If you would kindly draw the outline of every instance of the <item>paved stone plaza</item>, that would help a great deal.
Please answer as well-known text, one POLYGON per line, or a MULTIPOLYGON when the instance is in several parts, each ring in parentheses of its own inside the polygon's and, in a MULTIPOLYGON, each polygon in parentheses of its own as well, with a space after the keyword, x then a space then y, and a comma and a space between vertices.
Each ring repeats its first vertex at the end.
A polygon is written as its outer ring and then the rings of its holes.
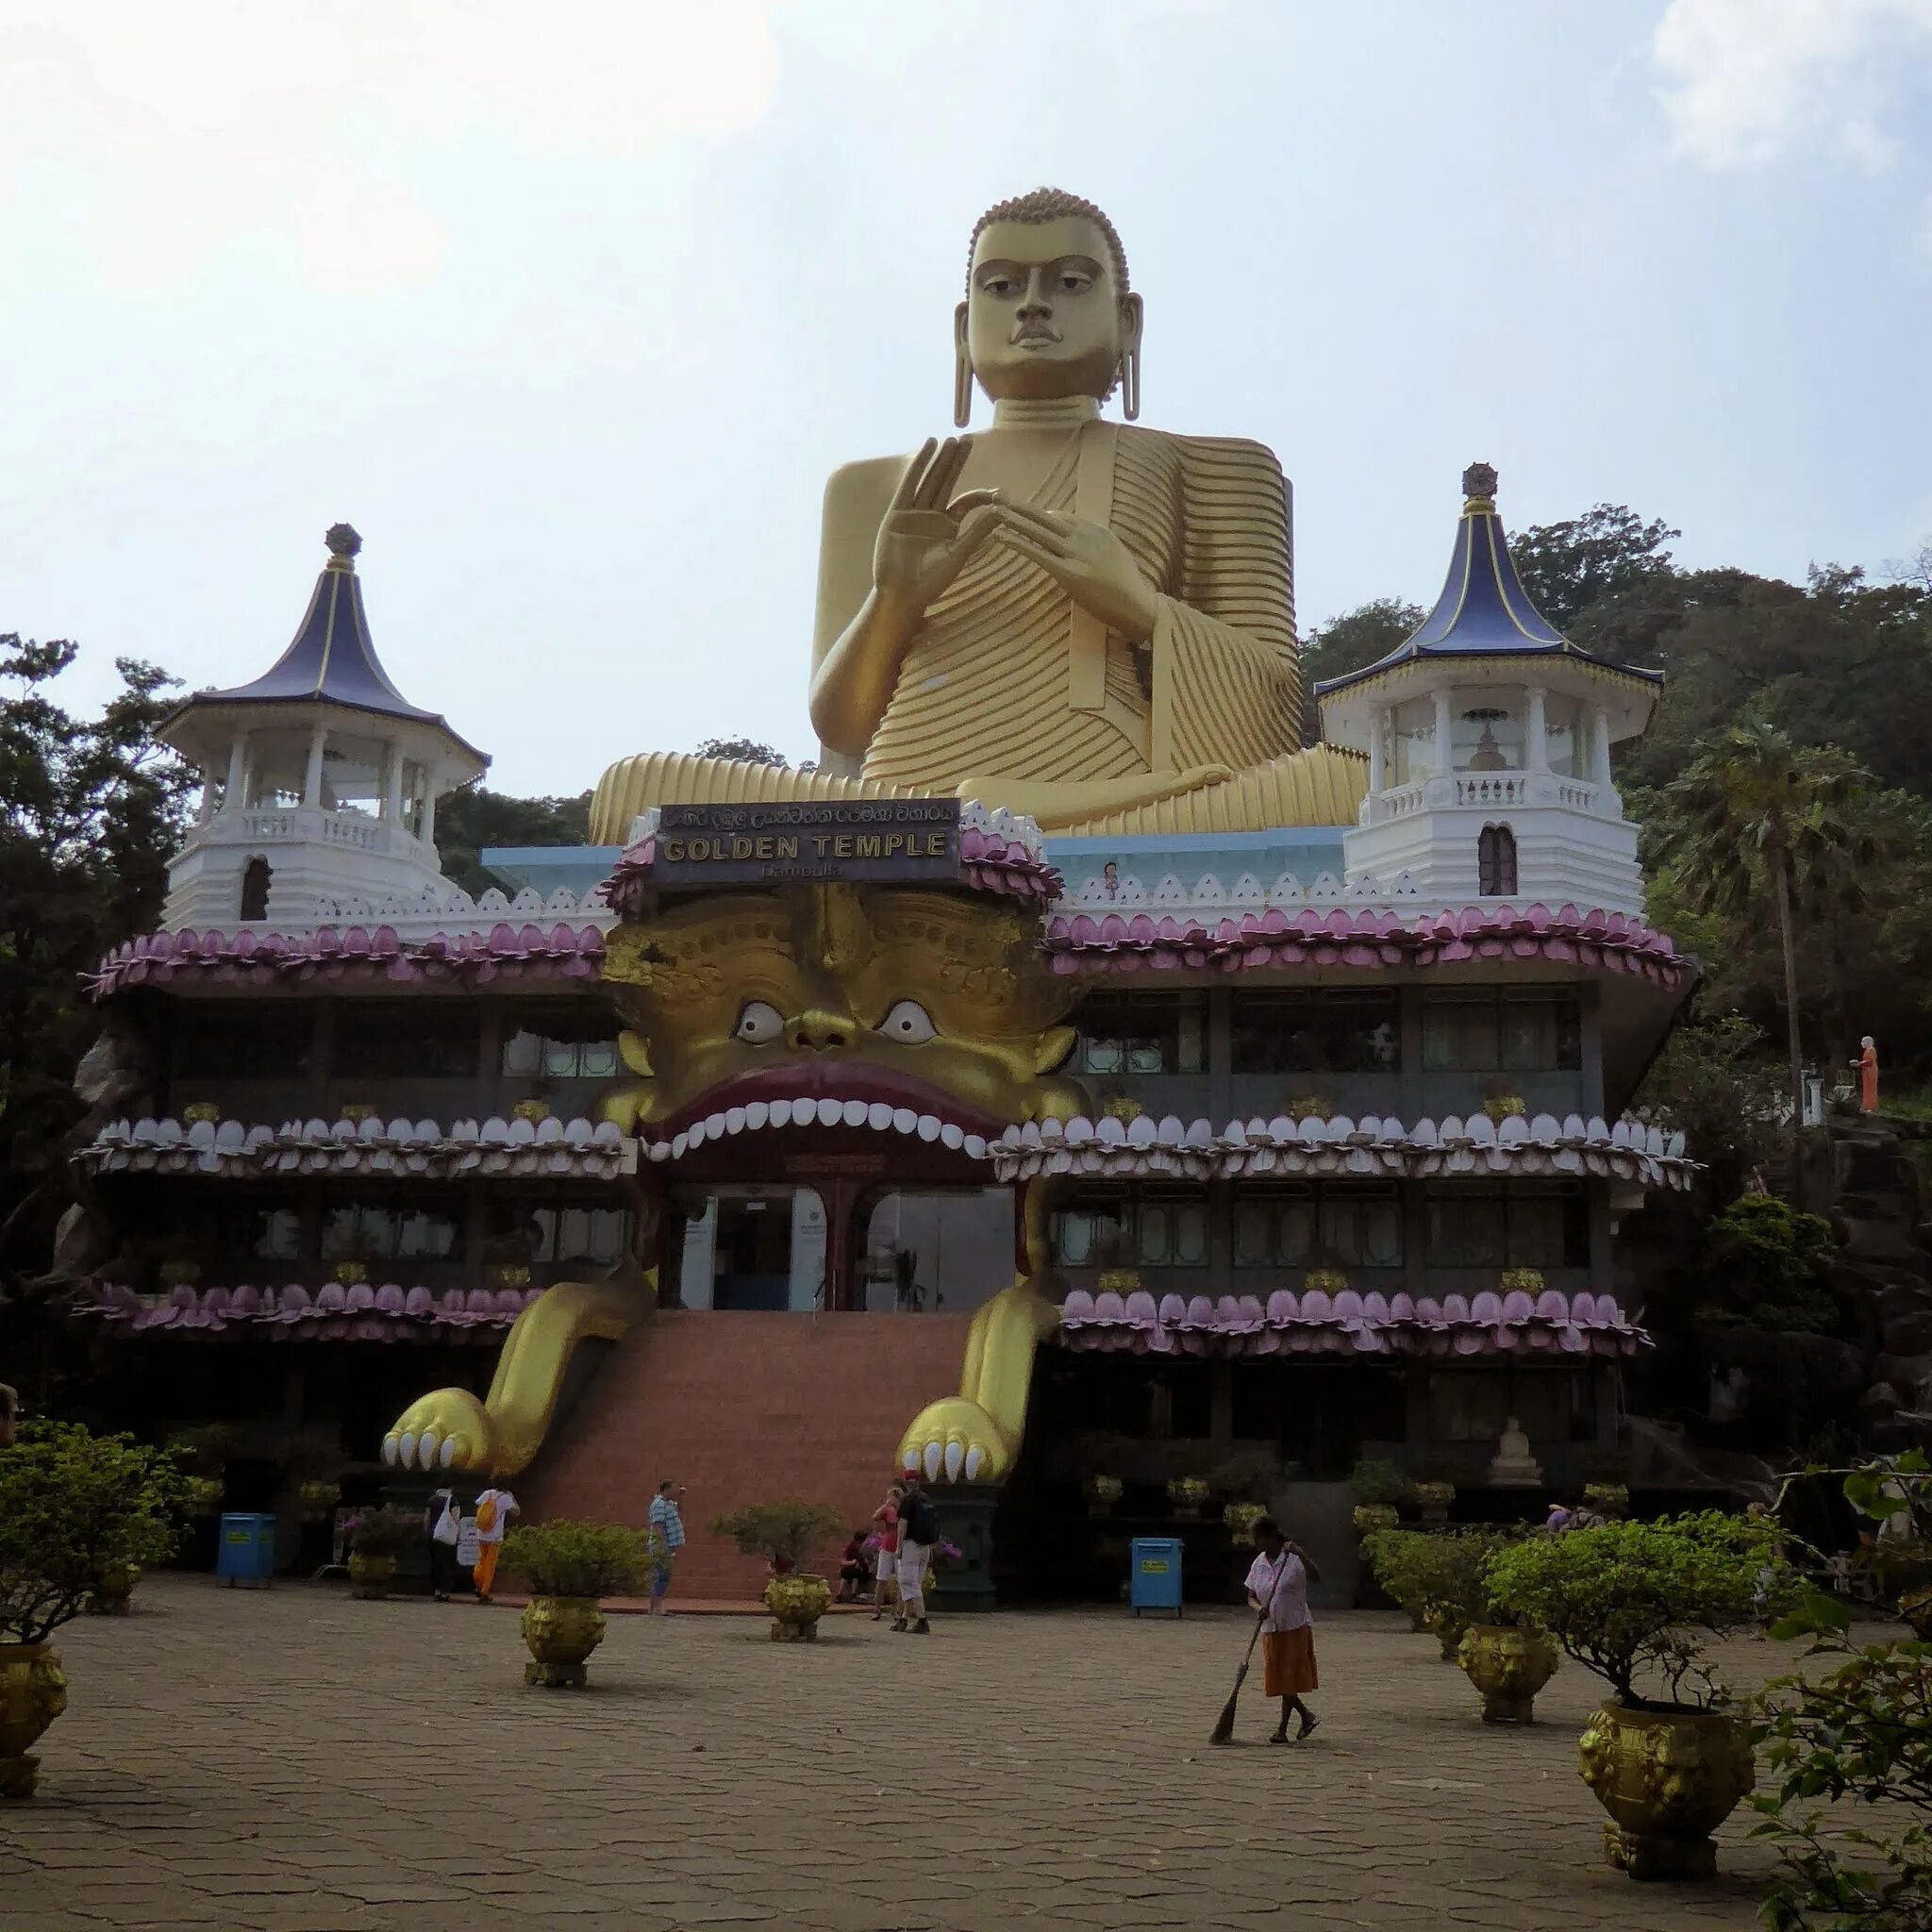
MULTIPOLYGON (((613 1617, 587 1693, 525 1689, 515 1610, 412 1601, 364 1605, 327 1586, 230 1592, 202 1579, 165 1575, 143 1584, 134 1617, 76 1622, 58 1639, 72 1682, 70 1709, 42 1741, 42 1796, 0 1812, 0 1924, 7 1932, 79 1932, 94 1926, 478 1932, 555 1925, 588 1932, 759 1923, 836 1932, 953 1932, 1041 1921, 1085 1928, 1284 1924, 1313 1927, 1748 1928, 1769 1858, 1735 1818, 1723 1837, 1724 1877, 1715 1887, 1636 1887, 1599 1862, 1600 1813, 1574 1769, 1592 1681, 1567 1664, 1539 1702, 1546 1723, 1525 1733, 1482 1727, 1466 1680, 1393 1615, 1330 1617, 1319 1627, 1324 1727, 1305 1748, 1262 1749, 1269 1707, 1246 1698, 1238 1750, 1205 1745, 1246 1635, 1233 1610, 1171 1623, 1095 1610, 947 1620, 924 1641, 843 1617, 813 1646, 773 1645, 752 1619, 613 1617)), ((1726 1656, 1736 1681, 1752 1683, 1783 1661, 1781 1646, 1747 1642, 1726 1656)))

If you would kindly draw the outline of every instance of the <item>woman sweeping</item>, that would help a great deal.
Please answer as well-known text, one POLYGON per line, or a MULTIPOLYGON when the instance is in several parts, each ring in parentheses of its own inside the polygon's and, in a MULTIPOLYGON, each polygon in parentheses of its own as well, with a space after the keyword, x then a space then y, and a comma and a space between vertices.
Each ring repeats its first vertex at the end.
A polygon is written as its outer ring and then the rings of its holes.
POLYGON ((1253 1537, 1259 1551, 1246 1579, 1249 1606, 1259 1616, 1264 1670, 1264 1696, 1281 1699, 1281 1721, 1268 1741, 1278 1745, 1289 1741, 1291 1717, 1300 1714, 1296 1740, 1307 1739, 1321 1722, 1304 1701, 1303 1693, 1319 1689, 1307 1593, 1308 1580, 1320 1581, 1319 1574, 1301 1548, 1289 1541, 1274 1519, 1264 1517, 1254 1526, 1253 1537))

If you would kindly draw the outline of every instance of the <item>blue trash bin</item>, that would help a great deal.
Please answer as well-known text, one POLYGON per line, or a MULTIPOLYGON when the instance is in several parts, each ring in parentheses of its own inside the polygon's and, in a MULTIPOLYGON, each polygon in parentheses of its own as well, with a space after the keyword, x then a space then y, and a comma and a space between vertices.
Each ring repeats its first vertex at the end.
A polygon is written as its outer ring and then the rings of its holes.
POLYGON ((1146 1608, 1172 1609, 1177 1618, 1182 1614, 1183 1544, 1177 1538, 1134 1538, 1130 1544, 1130 1602, 1137 1616, 1146 1608))
POLYGON ((220 1540, 216 1575, 230 1586, 269 1587, 274 1570, 275 1517, 271 1514, 248 1513, 224 1513, 220 1520, 220 1540))

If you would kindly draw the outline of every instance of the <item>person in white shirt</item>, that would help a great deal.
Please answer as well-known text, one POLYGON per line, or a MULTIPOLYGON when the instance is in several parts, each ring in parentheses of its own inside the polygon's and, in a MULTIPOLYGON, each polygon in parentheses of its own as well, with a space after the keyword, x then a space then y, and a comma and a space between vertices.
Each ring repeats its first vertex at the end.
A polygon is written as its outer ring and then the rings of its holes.
POLYGON ((1254 1527, 1253 1535, 1258 1553, 1245 1581, 1250 1607, 1260 1619, 1265 1696, 1282 1700, 1281 1719, 1269 1742, 1287 1743, 1291 1717, 1299 1714, 1298 1740, 1307 1738, 1320 1722, 1302 1697, 1319 1687, 1307 1591, 1309 1580, 1320 1581, 1319 1572, 1301 1547, 1288 1540, 1276 1523, 1264 1516, 1254 1527))
POLYGON ((475 1507, 475 1525, 478 1541, 477 1558, 473 1571, 473 1584, 478 1603, 489 1603, 508 1518, 521 1512, 514 1495, 507 1489, 486 1488, 478 1494, 475 1507))

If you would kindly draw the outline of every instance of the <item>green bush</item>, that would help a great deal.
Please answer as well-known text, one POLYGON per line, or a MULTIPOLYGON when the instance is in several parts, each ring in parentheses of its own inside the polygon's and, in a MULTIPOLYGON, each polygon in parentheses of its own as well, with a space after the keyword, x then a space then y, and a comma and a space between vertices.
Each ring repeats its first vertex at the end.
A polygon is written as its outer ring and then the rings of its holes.
POLYGON ((97 1437, 77 1424, 36 1421, 21 1424, 15 1446, 0 1452, 0 1641, 38 1642, 80 1612, 100 1574, 122 1563, 150 1566, 165 1559, 175 1547, 183 1478, 172 1456, 136 1444, 128 1435, 97 1437))
MULTIPOLYGON (((1821 1674, 1801 1670, 1765 1687, 1753 1734, 1776 1784, 1752 1801, 1764 1819, 1753 1834, 1776 1842, 1789 1874, 1771 1888, 1762 1916, 1774 1932, 1858 1927, 1865 1932, 1917 1932, 1932 1923, 1932 1643, 1921 1638, 1859 1645, 1851 1641, 1851 1616, 1842 1602, 1813 1591, 1774 1634, 1813 1638, 1807 1660, 1827 1658, 1832 1666, 1821 1674), (1892 1833, 1848 1824, 1841 1811, 1827 1833, 1820 1807, 1849 1798, 1893 1825, 1892 1833)), ((1924 1622, 1918 1594, 1932 1550, 1932 1474, 1921 1451, 1854 1471, 1843 1484, 1848 1502, 1881 1529, 1866 1566, 1885 1609, 1924 1622)))
POLYGON ((425 1535, 420 1512, 408 1511, 386 1505, 351 1519, 346 1525, 351 1554, 368 1557, 393 1557, 425 1535))
POLYGON ((1510 1528, 1480 1524, 1431 1531, 1395 1529, 1374 1532, 1362 1544, 1378 1583, 1406 1611, 1424 1617, 1439 1636, 1459 1632, 1476 1624, 1506 1623, 1516 1620, 1496 1604, 1485 1579, 1489 1559, 1522 1533, 1510 1528))
POLYGON ((1625 1707, 1649 1709, 1707 1708, 1727 1694, 1703 1656, 1702 1639, 1747 1628, 1789 1601, 1791 1586, 1778 1548, 1781 1531, 1774 1519, 1734 1516, 1712 1511, 1651 1523, 1624 1522, 1525 1539, 1495 1553, 1487 1563, 1487 1587, 1501 1610, 1549 1630, 1568 1656, 1605 1680, 1625 1707), (1644 1695, 1639 1683, 1653 1687, 1659 1694, 1644 1695))
POLYGON ((1741 1317, 1766 1328, 1832 1334, 1840 1325, 1839 1307, 1824 1286, 1824 1274, 1837 1246, 1828 1222, 1824 1217, 1793 1210, 1783 1199, 1764 1194, 1744 1194, 1708 1223, 1705 1237, 1707 1277, 1714 1291, 1710 1312, 1741 1317))
POLYGON ((1357 1461, 1348 1477, 1348 1486, 1358 1504, 1405 1507, 1414 1500, 1414 1485, 1410 1478, 1394 1464, 1383 1459, 1364 1458, 1357 1461))
POLYGON ((514 1529, 506 1537, 502 1559, 505 1568, 525 1579, 533 1594, 597 1598, 634 1594, 643 1588, 663 1541, 657 1532, 587 1521, 559 1520, 514 1529))
POLYGON ((717 1520, 713 1525, 714 1533, 731 1540, 744 1555, 762 1557, 774 1564, 795 1565, 811 1550, 828 1543, 845 1528, 845 1517, 831 1507, 788 1498, 766 1504, 748 1506, 717 1520))

